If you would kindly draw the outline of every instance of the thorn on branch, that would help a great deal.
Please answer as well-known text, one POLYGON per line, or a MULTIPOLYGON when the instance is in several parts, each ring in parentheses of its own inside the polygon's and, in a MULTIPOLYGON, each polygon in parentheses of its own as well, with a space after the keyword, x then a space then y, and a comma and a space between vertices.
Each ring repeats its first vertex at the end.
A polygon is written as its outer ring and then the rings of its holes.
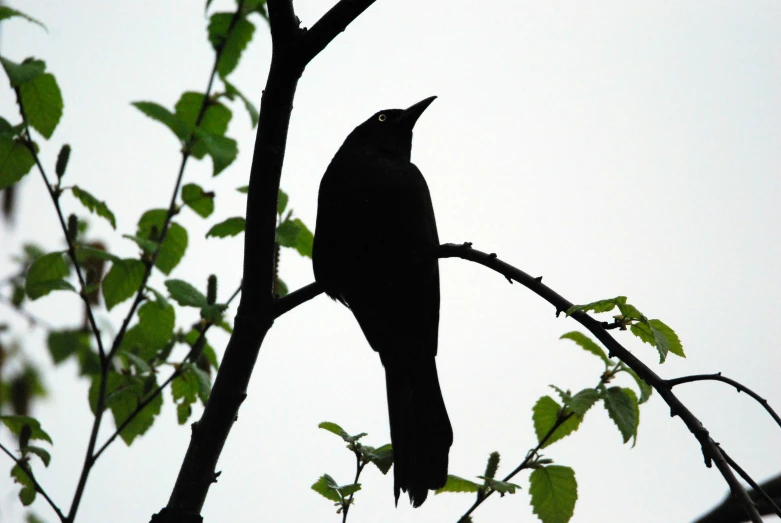
POLYGON ((497 254, 495 253, 491 253, 487 256, 492 259, 496 259, 497 258, 497 254))
POLYGON ((543 278, 542 276, 539 276, 534 278, 534 281, 538 283, 541 283, 543 278))
POLYGON ((472 242, 464 242, 461 246, 467 249, 471 249, 473 244, 472 242))
POLYGON ((510 284, 513 284, 514 283, 512 279, 508 276, 505 275, 505 277, 510 284))

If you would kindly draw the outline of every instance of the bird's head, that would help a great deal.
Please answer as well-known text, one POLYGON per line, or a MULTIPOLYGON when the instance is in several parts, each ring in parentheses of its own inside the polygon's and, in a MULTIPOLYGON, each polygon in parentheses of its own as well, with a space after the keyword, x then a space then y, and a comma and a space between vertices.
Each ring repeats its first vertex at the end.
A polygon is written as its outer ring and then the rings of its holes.
POLYGON ((406 109, 388 109, 377 112, 353 131, 349 136, 345 144, 349 143, 374 150, 379 149, 384 152, 403 157, 409 159, 411 151, 412 131, 417 120, 425 110, 437 97, 433 96, 420 101, 406 109))

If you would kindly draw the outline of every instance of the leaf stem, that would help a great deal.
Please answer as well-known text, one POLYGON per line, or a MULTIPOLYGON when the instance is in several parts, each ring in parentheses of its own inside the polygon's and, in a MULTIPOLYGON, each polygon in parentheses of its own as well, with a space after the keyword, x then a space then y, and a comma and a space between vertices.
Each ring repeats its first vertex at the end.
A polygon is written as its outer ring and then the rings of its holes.
POLYGON ((61 521, 65 523, 66 519, 65 516, 39 483, 34 476, 22 462, 17 458, 0 442, 0 449, 12 459, 15 463, 31 480, 35 488, 36 492, 40 493, 55 512, 61 521))

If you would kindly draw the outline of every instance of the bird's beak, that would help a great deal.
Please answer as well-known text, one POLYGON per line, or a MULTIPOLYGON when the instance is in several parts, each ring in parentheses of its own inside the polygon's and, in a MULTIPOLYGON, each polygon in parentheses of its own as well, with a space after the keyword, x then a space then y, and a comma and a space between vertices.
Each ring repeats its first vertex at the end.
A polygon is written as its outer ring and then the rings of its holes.
POLYGON ((435 96, 431 96, 411 106, 402 112, 398 119, 398 123, 406 127, 411 131, 418 119, 425 110, 437 97, 435 96))

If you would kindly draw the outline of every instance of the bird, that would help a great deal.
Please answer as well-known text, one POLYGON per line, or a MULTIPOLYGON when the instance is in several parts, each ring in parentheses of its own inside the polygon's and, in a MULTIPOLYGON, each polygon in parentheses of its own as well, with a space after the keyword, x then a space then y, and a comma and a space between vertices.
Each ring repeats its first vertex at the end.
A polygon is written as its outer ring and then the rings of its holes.
POLYGON ((394 498, 397 506, 401 490, 407 492, 413 507, 420 507, 430 491, 443 487, 446 483, 449 451, 453 441, 453 433, 440 387, 435 360, 438 344, 440 288, 437 252, 439 240, 431 196, 423 175, 411 161, 413 127, 421 115, 437 96, 431 96, 405 109, 390 109, 377 112, 350 133, 329 164, 320 184, 313 250, 314 277, 328 296, 349 307, 372 349, 378 353, 385 372, 388 410, 394 461, 394 498))

